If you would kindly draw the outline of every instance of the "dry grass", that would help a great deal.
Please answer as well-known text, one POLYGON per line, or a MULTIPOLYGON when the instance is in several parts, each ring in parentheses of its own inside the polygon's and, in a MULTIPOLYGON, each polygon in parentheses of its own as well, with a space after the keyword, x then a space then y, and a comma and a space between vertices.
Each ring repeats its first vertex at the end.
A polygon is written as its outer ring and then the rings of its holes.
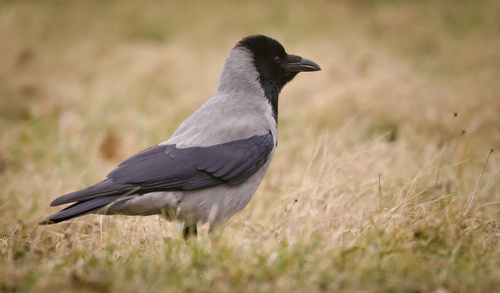
POLYGON ((0 2, 0 276, 0 292, 89 291, 173 291, 330 291, 494 292, 500 285, 499 211, 500 201, 500 156, 494 151, 484 168, 490 149, 500 149, 500 6, 497 1, 365 1, 251 2, 181 3, 120 1, 6 1, 0 2), (198 240, 183 242, 176 225, 155 218, 88 216, 55 226, 37 227, 36 222, 57 210, 48 206, 50 201, 63 193, 98 182, 125 157, 168 138, 177 125, 215 92, 219 72, 230 49, 245 34, 264 33, 278 38, 291 53, 301 54, 317 62, 325 69, 321 73, 302 74, 282 92, 280 108, 280 144, 268 174, 248 207, 221 229, 217 238, 210 240, 205 226, 198 240))

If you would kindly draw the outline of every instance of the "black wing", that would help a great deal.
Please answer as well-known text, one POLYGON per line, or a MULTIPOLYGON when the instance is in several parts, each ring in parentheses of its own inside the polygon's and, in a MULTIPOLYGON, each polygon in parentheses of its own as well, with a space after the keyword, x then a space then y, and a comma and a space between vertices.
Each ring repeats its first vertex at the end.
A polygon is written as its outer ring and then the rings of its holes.
POLYGON ((159 187, 165 189, 178 189, 182 190, 203 188, 219 184, 223 182, 232 185, 240 184, 253 175, 266 162, 273 147, 273 139, 271 133, 264 135, 247 138, 213 146, 205 147, 178 148, 174 145, 159 145, 143 151, 121 163, 116 169, 109 173, 107 177, 117 183, 139 185, 144 188, 153 187, 159 187))
POLYGON ((141 194, 154 191, 167 191, 200 189, 222 184, 236 185, 240 184, 249 178, 267 162, 274 146, 274 142, 271 132, 266 134, 207 147, 200 147, 178 148, 174 145, 158 145, 145 150, 131 157, 123 162, 114 170, 107 175, 108 179, 89 188, 65 195, 55 200, 51 205, 57 205, 77 201, 84 201, 103 196, 109 196, 131 192, 135 194, 141 194))

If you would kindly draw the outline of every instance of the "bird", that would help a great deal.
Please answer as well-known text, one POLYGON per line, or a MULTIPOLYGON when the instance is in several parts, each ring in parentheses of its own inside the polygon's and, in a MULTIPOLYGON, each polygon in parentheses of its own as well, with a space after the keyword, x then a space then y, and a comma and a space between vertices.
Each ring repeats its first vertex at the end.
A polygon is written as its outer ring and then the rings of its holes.
POLYGON ((39 225, 49 225, 90 214, 113 215, 161 215, 167 220, 184 222, 183 235, 186 239, 197 234, 197 223, 208 223, 210 231, 243 209, 248 204, 268 169, 278 143, 277 131, 278 117, 278 98, 282 88, 300 72, 321 71, 320 66, 311 60, 287 53, 279 41, 264 35, 251 35, 240 40, 230 52, 220 76, 216 93, 181 124, 168 140, 129 157, 108 174, 106 179, 92 186, 60 196, 51 202, 51 206, 73 203, 67 207, 41 221, 39 225))

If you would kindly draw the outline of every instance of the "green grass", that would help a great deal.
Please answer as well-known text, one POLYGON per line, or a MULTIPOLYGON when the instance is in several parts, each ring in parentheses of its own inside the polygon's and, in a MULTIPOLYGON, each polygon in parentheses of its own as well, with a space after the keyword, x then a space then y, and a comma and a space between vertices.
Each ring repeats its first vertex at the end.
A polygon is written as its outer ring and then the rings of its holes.
POLYGON ((310 1, 306 2, 228 1, 179 3, 163 1, 5 1, 0 2, 0 216, 0 292, 148 292, 274 292, 278 291, 375 292, 495 292, 500 286, 500 155, 500 82, 500 4, 496 1, 310 1), (50 201, 62 194, 98 182, 122 160, 136 152, 167 139, 177 126, 215 92, 218 76, 229 51, 240 38, 253 33, 264 33, 279 39, 290 53, 303 55, 319 63, 324 71, 300 75, 280 94, 279 145, 269 171, 248 207, 209 238, 207 227, 202 227, 199 238, 184 242, 176 225, 154 217, 88 216, 54 226, 38 227, 37 222, 58 209, 49 207, 50 201), (491 148, 495 150, 484 166, 491 148))

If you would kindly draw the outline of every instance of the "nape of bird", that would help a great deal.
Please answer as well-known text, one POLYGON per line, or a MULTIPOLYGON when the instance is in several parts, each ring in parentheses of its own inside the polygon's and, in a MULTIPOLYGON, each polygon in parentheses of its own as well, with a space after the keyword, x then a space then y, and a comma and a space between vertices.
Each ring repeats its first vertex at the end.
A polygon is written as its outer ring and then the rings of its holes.
POLYGON ((319 66, 311 60, 287 53, 278 41, 263 35, 255 35, 244 38, 233 48, 225 62, 220 78, 216 94, 184 121, 168 140, 138 153, 127 159, 107 175, 107 179, 90 187, 58 197, 52 202, 51 206, 73 203, 67 207, 42 221, 40 225, 53 224, 89 214, 120 215, 162 215, 169 220, 179 220, 184 222, 184 237, 197 234, 197 223, 210 223, 210 230, 243 209, 248 203, 260 184, 269 166, 277 145, 278 96, 283 87, 300 72, 322 70, 319 66))

